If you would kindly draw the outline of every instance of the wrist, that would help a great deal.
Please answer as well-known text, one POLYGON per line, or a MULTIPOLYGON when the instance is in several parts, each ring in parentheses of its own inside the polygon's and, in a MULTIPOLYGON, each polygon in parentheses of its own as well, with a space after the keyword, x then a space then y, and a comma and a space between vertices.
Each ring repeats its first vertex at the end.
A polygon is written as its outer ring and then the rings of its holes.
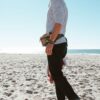
POLYGON ((56 43, 54 42, 56 41, 50 40, 52 39, 49 39, 49 43, 52 44, 56 43))
POLYGON ((54 45, 55 44, 48 43, 47 46, 53 47, 54 45))
POLYGON ((49 39, 49 40, 54 42, 54 39, 51 35, 49 39))
POLYGON ((59 34, 55 33, 51 33, 53 34, 50 34, 50 41, 51 39, 54 43, 57 39, 59 34))

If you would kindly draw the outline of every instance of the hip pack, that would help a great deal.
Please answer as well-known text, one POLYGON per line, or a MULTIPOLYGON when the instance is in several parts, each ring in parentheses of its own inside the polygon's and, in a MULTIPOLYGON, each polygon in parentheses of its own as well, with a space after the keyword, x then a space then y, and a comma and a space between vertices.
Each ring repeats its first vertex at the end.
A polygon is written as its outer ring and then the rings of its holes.
MULTIPOLYGON (((50 41, 49 42, 50 34, 52 34, 52 32, 49 32, 49 34, 42 35, 44 36, 41 38, 41 41, 43 46, 47 46, 47 45, 50 41)), ((55 39, 55 43, 56 41, 57 40, 62 37, 64 37, 64 34, 58 34, 57 38, 55 39)), ((66 40, 67 42, 67 39, 66 40)))

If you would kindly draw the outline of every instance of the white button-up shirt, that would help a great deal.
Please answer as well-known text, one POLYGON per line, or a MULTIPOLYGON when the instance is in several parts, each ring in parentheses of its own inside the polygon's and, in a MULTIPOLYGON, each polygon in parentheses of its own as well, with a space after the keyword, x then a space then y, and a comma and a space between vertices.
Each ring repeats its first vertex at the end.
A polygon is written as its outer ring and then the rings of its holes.
MULTIPOLYGON (((55 23, 59 23, 63 26, 62 27, 59 34, 64 34, 65 36, 66 29, 66 25, 68 17, 68 11, 65 3, 64 0, 51 0, 50 4, 51 2, 51 4, 48 10, 47 16, 46 29, 46 33, 52 32, 54 27, 55 23)), ((65 37, 62 37, 56 41, 55 44, 57 44, 61 43, 66 42, 66 41, 65 37)))

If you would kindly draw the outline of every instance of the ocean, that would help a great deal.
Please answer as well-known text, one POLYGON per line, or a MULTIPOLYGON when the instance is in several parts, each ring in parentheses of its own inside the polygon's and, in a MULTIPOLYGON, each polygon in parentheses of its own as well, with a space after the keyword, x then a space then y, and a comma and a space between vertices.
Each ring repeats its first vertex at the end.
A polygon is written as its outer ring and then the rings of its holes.
POLYGON ((68 53, 71 54, 100 54, 100 49, 68 49, 68 53))

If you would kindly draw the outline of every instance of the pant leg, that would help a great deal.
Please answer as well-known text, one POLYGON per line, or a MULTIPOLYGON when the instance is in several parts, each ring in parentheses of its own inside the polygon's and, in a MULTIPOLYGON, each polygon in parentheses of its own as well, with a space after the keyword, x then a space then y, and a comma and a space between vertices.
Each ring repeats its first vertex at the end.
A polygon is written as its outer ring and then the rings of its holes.
POLYGON ((61 64, 60 63, 65 56, 67 52, 67 45, 63 43, 64 44, 54 45, 53 52, 53 54, 51 55, 47 55, 48 62, 50 71, 53 79, 55 83, 56 94, 58 99, 59 100, 65 100, 65 96, 67 96, 69 100, 71 100, 73 98, 77 98, 78 97, 75 93, 71 86, 64 75, 63 74, 62 70, 61 69, 61 64))
POLYGON ((56 95, 58 100, 65 100, 65 96, 63 92, 62 90, 61 92, 61 89, 55 85, 56 95))

